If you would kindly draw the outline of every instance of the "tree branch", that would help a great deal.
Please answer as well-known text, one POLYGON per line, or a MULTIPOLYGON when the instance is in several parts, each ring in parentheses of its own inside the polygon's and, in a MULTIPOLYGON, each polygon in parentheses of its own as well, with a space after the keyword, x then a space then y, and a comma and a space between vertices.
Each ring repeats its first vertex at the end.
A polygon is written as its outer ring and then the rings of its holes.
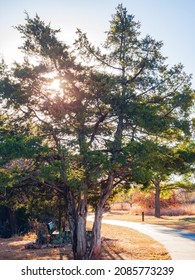
POLYGON ((108 112, 104 114, 98 119, 98 120, 94 126, 94 130, 91 136, 91 138, 89 142, 89 145, 91 145, 95 138, 95 136, 98 130, 100 123, 102 123, 105 119, 108 114, 108 112))

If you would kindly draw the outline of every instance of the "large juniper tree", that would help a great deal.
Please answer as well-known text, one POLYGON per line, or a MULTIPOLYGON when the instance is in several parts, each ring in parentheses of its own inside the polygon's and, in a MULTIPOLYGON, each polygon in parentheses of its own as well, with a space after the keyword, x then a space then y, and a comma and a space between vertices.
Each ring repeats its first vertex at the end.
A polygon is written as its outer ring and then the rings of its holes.
POLYGON ((34 179, 46 187, 53 188, 63 196, 66 204, 66 211, 72 236, 72 245, 75 259, 90 259, 98 257, 101 247, 101 224, 104 205, 115 187, 124 183, 132 182, 135 177, 135 172, 139 173, 140 166, 134 162, 135 154, 139 155, 135 144, 144 145, 146 141, 156 141, 157 136, 161 143, 167 143, 167 139, 171 139, 177 143, 190 133, 190 128, 188 120, 189 111, 193 98, 190 81, 191 77, 186 75, 181 64, 176 65, 170 69, 165 63, 165 59, 161 53, 162 42, 158 42, 149 36, 142 38, 140 34, 140 24, 134 20, 133 16, 127 14, 126 9, 120 4, 113 15, 104 45, 100 48, 94 47, 88 40, 86 35, 79 30, 77 31, 78 37, 74 45, 74 53, 66 45, 57 39, 58 30, 53 30, 36 16, 33 20, 27 16, 25 25, 19 25, 17 28, 24 38, 24 44, 21 48, 25 53, 25 58, 22 64, 16 63, 10 71, 2 71, 1 78, 1 96, 6 104, 10 117, 24 126, 28 126, 32 134, 42 140, 42 145, 46 145, 50 149, 36 157, 36 168, 32 172, 34 179), (86 227, 87 209, 89 202, 95 206, 95 215, 90 246, 86 243, 86 227), (57 89, 51 86, 56 81, 61 86, 57 89))

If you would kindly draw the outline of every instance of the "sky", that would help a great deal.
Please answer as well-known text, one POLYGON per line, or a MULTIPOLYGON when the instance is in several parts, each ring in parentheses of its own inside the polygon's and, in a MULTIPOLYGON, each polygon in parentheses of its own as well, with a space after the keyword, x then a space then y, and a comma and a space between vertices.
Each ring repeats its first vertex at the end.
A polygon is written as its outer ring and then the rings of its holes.
POLYGON ((170 66, 181 62, 185 66, 185 71, 189 74, 194 74, 192 84, 195 89, 195 0, 100 0, 34 0, 0 0, 0 57, 3 57, 8 64, 21 59, 21 54, 18 48, 23 43, 19 33, 14 27, 25 22, 25 11, 27 11, 30 17, 34 17, 37 13, 41 19, 48 23, 50 22, 52 28, 61 29, 60 39, 70 45, 74 42, 76 29, 79 28, 88 35, 89 40, 95 44, 100 45, 105 40, 105 33, 109 28, 109 22, 111 15, 115 13, 115 9, 121 2, 127 9, 128 13, 134 15, 136 21, 140 21, 141 25, 141 31, 143 37, 148 34, 157 40, 163 41, 164 45, 162 51, 164 56, 168 57, 167 62, 170 66))

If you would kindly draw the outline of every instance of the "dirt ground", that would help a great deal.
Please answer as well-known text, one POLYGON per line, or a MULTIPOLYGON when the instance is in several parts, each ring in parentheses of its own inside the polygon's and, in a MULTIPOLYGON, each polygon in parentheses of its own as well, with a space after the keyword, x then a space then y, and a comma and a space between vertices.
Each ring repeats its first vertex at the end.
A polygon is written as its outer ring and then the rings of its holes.
MULTIPOLYGON (((162 245, 146 235, 140 233, 136 231, 127 228, 123 228, 115 226, 103 224, 102 227, 102 251, 99 259, 104 260, 166 260, 170 259, 170 256, 162 245)), ((71 245, 67 245, 63 247, 57 248, 31 249, 25 249, 25 245, 36 240, 36 234, 30 234, 23 237, 16 236, 8 239, 0 239, 0 260, 68 260, 73 259, 73 257, 71 249, 71 245)))

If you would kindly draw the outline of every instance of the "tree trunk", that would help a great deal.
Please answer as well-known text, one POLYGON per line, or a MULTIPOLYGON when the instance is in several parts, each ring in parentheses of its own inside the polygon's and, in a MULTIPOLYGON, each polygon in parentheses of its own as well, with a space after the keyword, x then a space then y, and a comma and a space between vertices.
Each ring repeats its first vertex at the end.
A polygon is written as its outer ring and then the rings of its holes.
POLYGON ((74 259, 79 260, 85 259, 88 258, 87 253, 86 228, 87 205, 87 201, 84 194, 81 194, 79 198, 77 209, 76 210, 75 203, 75 199, 73 194, 71 190, 67 189, 66 190, 65 194, 66 206, 66 210, 71 236, 72 249, 73 253, 74 259))
POLYGON ((77 216, 77 247, 76 256, 77 260, 87 259, 87 250, 86 231, 86 225, 87 207, 87 201, 84 194, 83 193, 80 197, 78 205, 77 216))
POLYGON ((102 194, 101 195, 98 203, 96 208, 95 217, 93 225, 91 242, 90 247, 89 255, 89 259, 98 259, 99 256, 101 252, 101 228, 103 212, 103 208, 112 191, 113 187, 114 175, 115 174, 111 173, 108 178, 108 182, 106 188, 102 190, 102 194))
POLYGON ((67 187, 65 192, 66 208, 67 216, 69 221, 69 225, 71 234, 72 249, 73 251, 74 259, 82 260, 83 259, 96 259, 99 257, 101 250, 101 225, 103 213, 103 208, 112 191, 113 187, 114 174, 112 172, 108 177, 107 186, 103 189, 98 203, 96 208, 94 224, 93 223, 92 235, 90 244, 90 248, 87 248, 86 226, 87 208, 87 201, 86 197, 84 193, 81 194, 79 198, 77 210, 76 211, 75 204, 75 200, 72 192, 67 187))
POLYGON ((90 248, 89 259, 98 259, 99 256, 101 252, 101 226, 103 211, 103 206, 102 208, 99 204, 96 209, 95 217, 93 225, 92 233, 91 244, 90 248))
POLYGON ((77 221, 76 216, 75 203, 73 194, 69 189, 68 187, 65 187, 65 195, 64 193, 66 211, 67 216, 69 224, 69 227, 71 236, 72 252, 73 250, 74 259, 78 258, 77 257, 76 250, 77 252, 77 230, 76 225, 77 227, 76 219, 77 221))
POLYGON ((160 218, 160 183, 161 182, 157 181, 155 183, 155 217, 160 218))
POLYGON ((9 220, 11 232, 12 235, 17 234, 17 224, 16 220, 15 211, 10 208, 9 209, 9 220))
POLYGON ((60 232, 62 228, 62 210, 61 197, 59 197, 58 204, 58 231, 60 232))

